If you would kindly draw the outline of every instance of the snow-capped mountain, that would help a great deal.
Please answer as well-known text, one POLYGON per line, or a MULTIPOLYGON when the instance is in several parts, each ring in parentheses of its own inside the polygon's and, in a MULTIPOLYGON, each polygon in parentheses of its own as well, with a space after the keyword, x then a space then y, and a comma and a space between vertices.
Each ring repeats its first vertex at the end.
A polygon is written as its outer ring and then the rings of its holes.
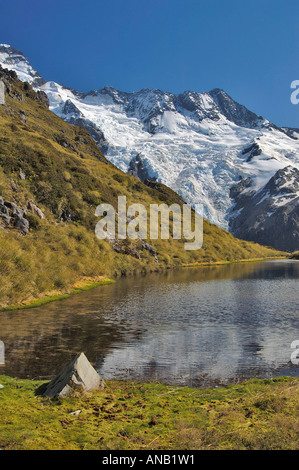
MULTIPOLYGON (((15 70, 21 80, 27 81, 35 88, 44 91, 49 98, 51 110, 68 122, 87 128, 109 160, 124 171, 130 172, 143 180, 150 179, 162 182, 177 192, 190 204, 202 203, 204 207, 204 216, 219 226, 230 230, 240 237, 268 244, 283 249, 287 249, 287 242, 264 237, 266 225, 275 212, 282 215, 278 219, 287 232, 289 225, 289 216, 294 221, 298 215, 298 188, 286 198, 281 198, 279 203, 263 214, 264 221, 257 230, 244 224, 244 217, 256 212, 257 200, 255 195, 267 194, 267 186, 279 171, 288 168, 299 169, 299 129, 279 128, 236 102, 223 90, 217 89, 203 93, 188 91, 178 95, 158 90, 143 89, 137 92, 127 93, 108 87, 86 93, 79 92, 53 82, 45 82, 20 52, 7 45, 0 45, 0 63, 3 67, 15 70), (291 202, 291 197, 294 202, 294 211, 285 210, 291 202)), ((299 248, 298 232, 292 238, 290 250, 299 248)), ((285 187, 292 184, 293 178, 286 180, 285 187)), ((298 183, 298 172, 293 175, 298 183)))
POLYGON ((231 231, 238 237, 258 240, 260 244, 278 246, 281 250, 290 251, 294 251, 298 249, 299 229, 299 172, 298 168, 289 166, 277 171, 273 177, 261 188, 257 190, 252 189, 252 178, 241 179, 236 185, 231 188, 230 194, 235 203, 231 211, 230 224, 231 231))
POLYGON ((17 50, 9 45, 5 44, 0 44, 0 62, 3 67, 16 72, 20 80, 25 82, 26 81, 35 87, 43 85, 45 81, 33 68, 26 57, 24 56, 22 52, 17 50))

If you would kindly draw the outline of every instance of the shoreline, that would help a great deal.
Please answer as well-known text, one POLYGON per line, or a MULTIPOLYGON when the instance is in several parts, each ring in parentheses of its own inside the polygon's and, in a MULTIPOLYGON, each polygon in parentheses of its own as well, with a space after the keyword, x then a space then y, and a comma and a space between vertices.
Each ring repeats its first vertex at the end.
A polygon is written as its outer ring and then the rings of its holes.
POLYGON ((69 298, 70 296, 79 294, 90 290, 100 286, 109 285, 115 283, 116 281, 107 277, 102 276, 98 276, 92 279, 88 278, 89 279, 84 278, 80 280, 74 284, 70 287, 70 291, 65 293, 57 291, 50 292, 40 297, 42 298, 29 299, 31 300, 20 302, 19 304, 6 306, 7 307, 0 307, 0 312, 7 311, 17 310, 21 310, 38 307, 55 301, 60 301, 69 298))
POLYGON ((182 264, 182 267, 187 268, 191 267, 191 268, 195 267, 208 266, 218 266, 225 265, 242 263, 255 262, 263 261, 278 260, 291 259, 286 256, 280 256, 276 257, 258 258, 247 259, 244 259, 228 261, 220 261, 201 263, 182 264))
MULTIPOLYGON (((105 276, 96 276, 91 278, 83 278, 81 279, 71 286, 69 292, 54 291, 44 294, 39 298, 35 298, 23 301, 17 304, 0 307, 0 312, 29 309, 30 308, 35 308, 56 301, 60 301, 69 298, 70 296, 79 294, 93 289, 100 286, 109 285, 118 281, 105 276)), ((257 258, 226 261, 221 261, 185 264, 176 266, 158 269, 156 272, 160 272, 173 269, 173 270, 185 268, 194 268, 210 266, 219 266, 233 264, 254 262, 276 260, 291 259, 283 255, 282 257, 257 258)), ((135 274, 133 273, 128 273, 127 275, 135 274)))

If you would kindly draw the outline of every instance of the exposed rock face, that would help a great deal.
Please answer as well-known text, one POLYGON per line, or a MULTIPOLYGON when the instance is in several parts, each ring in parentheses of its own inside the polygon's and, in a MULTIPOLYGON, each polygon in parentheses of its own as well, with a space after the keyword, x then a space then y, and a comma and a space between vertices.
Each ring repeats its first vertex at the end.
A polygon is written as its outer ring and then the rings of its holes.
POLYGON ((44 219, 45 218, 44 214, 41 210, 41 209, 36 206, 33 201, 30 200, 28 203, 27 207, 28 209, 29 210, 37 215, 40 219, 44 219))
POLYGON ((299 138, 299 129, 297 128, 291 128, 285 127, 287 128, 281 128, 285 134, 294 139, 294 140, 298 140, 299 138))
POLYGON ((83 128, 87 130, 95 141, 98 146, 103 153, 106 153, 108 149, 108 143, 105 138, 103 132, 92 122, 87 119, 84 115, 75 105, 69 98, 65 103, 62 109, 62 115, 64 120, 69 123, 83 128))
POLYGON ((72 101, 68 99, 65 103, 62 110, 62 113, 70 118, 72 117, 76 118, 83 117, 83 115, 79 109, 74 105, 72 101))
POLYGON ((0 80, 0 105, 5 105, 5 86, 2 80, 0 80))
POLYGON ((23 235, 27 235, 29 231, 30 227, 29 221, 27 219, 27 210, 37 215, 41 219, 45 218, 44 214, 40 208, 35 205, 33 201, 29 200, 26 208, 21 208, 16 204, 12 202, 6 201, 0 196, 0 228, 14 228, 19 230, 23 235))
POLYGON ((263 124, 264 120, 262 117, 257 115, 249 110, 244 106, 238 103, 234 100, 224 91, 220 89, 216 88, 209 92, 210 95, 218 106, 222 113, 229 121, 233 122, 237 125, 242 127, 253 128, 258 128, 263 124))
POLYGON ((56 134, 55 133, 54 137, 58 144, 65 148, 67 148, 76 153, 78 153, 76 149, 73 145, 65 136, 56 134))
MULTIPOLYGON (((49 109, 49 100, 45 92, 41 90, 34 91, 31 86, 28 82, 24 82, 23 87, 23 94, 15 90, 13 84, 18 77, 17 73, 13 70, 9 70, 4 68, 0 65, 0 83, 3 83, 4 87, 4 94, 6 91, 8 95, 14 99, 20 101, 24 101, 24 95, 36 101, 44 104, 49 109)), ((1 97, 4 99, 4 105, 5 103, 5 94, 1 97)), ((1 46, 0 48, 0 57, 1 55, 1 46)))
POLYGON ((74 359, 56 376, 48 383, 44 392, 43 391, 43 396, 48 397, 66 397, 76 390, 83 391, 89 391, 98 390, 104 388, 104 382, 89 362, 83 352, 74 357, 74 359))
POLYGON ((243 179, 236 185, 231 188, 231 196, 235 203, 234 207, 231 214, 230 224, 230 228, 233 234, 238 237, 249 241, 253 241, 261 244, 268 245, 280 250, 291 252, 299 249, 299 169, 289 166, 279 171, 270 179, 266 185, 256 192, 252 188, 252 182, 250 178, 243 179))
POLYGON ((25 235, 29 232, 29 223, 27 219, 22 215, 15 214, 14 217, 14 226, 18 229, 25 235))
POLYGON ((151 178, 146 167, 143 162, 141 157, 139 153, 135 158, 131 160, 130 165, 128 171, 128 173, 140 179, 140 181, 144 182, 146 180, 151 180, 155 181, 156 178, 151 178))
POLYGON ((49 100, 45 92, 38 90, 36 93, 36 101, 38 101, 42 103, 48 108, 49 108, 49 100))
POLYGON ((7 227, 13 227, 19 230, 25 236, 29 231, 29 223, 26 217, 26 211, 20 208, 14 203, 6 201, 0 197, 0 219, 2 222, 2 228, 7 227))
POLYGON ((159 264, 159 259, 158 261, 157 253, 153 246, 146 242, 142 239, 140 238, 138 243, 134 246, 126 240, 125 241, 121 241, 113 239, 109 240, 112 245, 113 249, 118 253, 129 255, 136 258, 136 259, 140 259, 140 252, 144 250, 147 250, 153 257, 155 261, 155 262, 159 264))
POLYGON ((247 157, 246 161, 247 163, 251 161, 255 156, 257 156, 261 155, 262 151, 262 150, 256 142, 250 146, 242 151, 242 155, 246 155, 247 157))
POLYGON ((20 111, 20 116, 22 121, 24 125, 26 125, 26 121, 27 121, 25 112, 24 111, 20 111))
POLYGON ((155 262, 159 264, 159 259, 158 261, 157 253, 153 246, 143 240, 141 240, 142 249, 149 251, 149 252, 154 258, 155 262))
POLYGON ((298 158, 299 141, 294 132, 279 128, 239 104, 222 90, 217 89, 207 93, 198 93, 189 91, 176 95, 158 90, 143 90, 131 93, 125 93, 109 87, 83 94, 53 83, 45 85, 44 89, 50 98, 50 109, 67 121, 87 129, 108 159, 122 170, 137 177, 143 182, 147 180, 159 181, 171 188, 192 206, 199 202, 203 204, 205 218, 226 230, 230 228, 229 217, 232 207, 232 200, 228 190, 238 182, 239 175, 255 180, 253 186, 264 186, 278 169, 291 165, 298 168, 299 162, 298 158))
POLYGON ((62 222, 70 222, 74 220, 75 220, 76 216, 71 213, 68 208, 63 208, 59 218, 58 220, 60 220, 62 222))
POLYGON ((100 148, 101 152, 105 154, 108 150, 108 142, 107 142, 103 133, 95 124, 85 118, 80 117, 76 118, 75 117, 71 117, 67 122, 74 125, 81 127, 87 130, 95 141, 99 148, 100 148))

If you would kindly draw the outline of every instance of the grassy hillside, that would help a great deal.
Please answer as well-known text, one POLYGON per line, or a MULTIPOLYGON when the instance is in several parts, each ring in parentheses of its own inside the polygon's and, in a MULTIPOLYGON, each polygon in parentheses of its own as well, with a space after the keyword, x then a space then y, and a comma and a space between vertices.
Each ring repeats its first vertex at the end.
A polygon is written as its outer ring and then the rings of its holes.
POLYGON ((144 272, 184 265, 270 257, 280 255, 275 250, 236 239, 229 233, 205 221, 203 249, 196 251, 184 251, 183 240, 165 240, 149 241, 157 252, 158 264, 151 252, 144 248, 139 241, 132 242, 128 240, 121 243, 117 250, 107 241, 98 240, 93 232, 99 219, 94 215, 96 206, 101 203, 111 203, 116 209, 118 195, 127 196, 127 204, 142 203, 147 207, 151 204, 183 202, 177 194, 159 183, 149 187, 133 177, 123 173, 106 160, 86 130, 68 124, 48 110, 43 96, 32 91, 30 86, 19 81, 13 72, 0 70, 0 77, 6 85, 6 106, 0 106, 0 198, 26 210, 25 217, 31 229, 25 236, 16 227, 0 221, 2 228, 0 232, 0 307, 39 297, 48 292, 68 292, 73 284, 83 278, 113 277, 135 272, 144 272), (44 218, 39 217, 34 207, 43 212, 44 218))

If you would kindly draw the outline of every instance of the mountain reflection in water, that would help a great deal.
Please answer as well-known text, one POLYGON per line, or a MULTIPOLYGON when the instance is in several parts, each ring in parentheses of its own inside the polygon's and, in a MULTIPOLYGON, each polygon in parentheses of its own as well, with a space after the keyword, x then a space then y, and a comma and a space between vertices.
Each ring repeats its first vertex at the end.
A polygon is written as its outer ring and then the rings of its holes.
POLYGON ((252 377, 267 377, 279 374, 280 369, 284 368, 284 373, 297 374, 299 369, 290 363, 292 341, 299 339, 298 324, 298 293, 299 261, 281 261, 255 262, 177 270, 118 280, 115 284, 100 287, 65 300, 48 304, 37 308, 11 312, 1 312, 0 338, 6 345, 6 365, 0 367, 0 373, 23 378, 51 378, 77 353, 83 351, 104 378, 126 378, 142 380, 160 380, 168 383, 202 386, 241 380, 252 377))

